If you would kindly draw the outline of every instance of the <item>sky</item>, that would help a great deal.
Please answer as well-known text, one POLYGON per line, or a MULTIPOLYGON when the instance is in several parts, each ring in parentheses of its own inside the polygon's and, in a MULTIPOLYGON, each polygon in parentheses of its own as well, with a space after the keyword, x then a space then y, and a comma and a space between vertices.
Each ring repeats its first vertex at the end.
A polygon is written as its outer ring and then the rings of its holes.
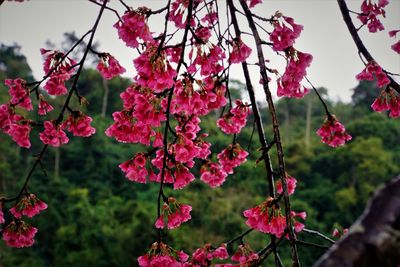
MULTIPOLYGON (((295 44, 296 49, 313 54, 314 59, 307 75, 316 87, 326 87, 330 98, 336 101, 340 100, 347 102, 351 100, 352 90, 357 84, 355 77, 364 67, 358 55, 357 50, 343 21, 336 0, 265 0, 254 9, 254 13, 268 18, 278 10, 287 16, 293 17, 296 23, 303 25, 304 29, 300 37, 295 44)), ((63 38, 63 33, 74 31, 79 38, 91 28, 97 15, 99 7, 85 0, 32 0, 19 3, 5 1, 0 7, 0 43, 8 45, 16 43, 22 47, 21 51, 26 57, 35 77, 39 80, 43 75, 40 48, 45 46, 47 40, 59 45, 63 38)), ((100 23, 95 39, 101 45, 99 50, 111 53, 116 57, 127 70, 125 76, 133 78, 134 72, 132 61, 137 55, 131 48, 127 48, 118 38, 116 30, 113 26, 117 19, 113 12, 106 12, 100 23)), ((387 31, 375 33, 370 33, 365 29, 361 29, 360 35, 366 46, 378 62, 387 70, 393 73, 400 73, 400 56, 389 48, 396 40, 388 36, 387 31)), ((381 21, 387 30, 400 29, 400 0, 391 0, 386 9, 386 18, 381 21)), ((134 8, 145 5, 157 10, 165 4, 167 0, 125 0, 126 3, 134 8)), ((285 65, 281 58, 270 50, 266 52, 266 58, 271 60, 270 66, 283 71, 285 65)), ((150 20, 150 30, 158 32, 162 29, 162 17, 150 20)), ((238 64, 231 72, 231 77, 244 81, 243 75, 238 64)), ((350 10, 359 11, 361 0, 347 0, 350 10)), ((111 6, 123 12, 123 7, 115 0, 111 0, 111 6)), ((256 88, 257 98, 263 98, 262 88, 256 88)), ((252 76, 257 77, 258 73, 255 67, 251 67, 252 76)), ((245 28, 247 23, 242 19, 238 22, 245 28)), ((218 0, 222 7, 226 4, 224 0, 218 0)), ((248 62, 255 62, 255 57, 251 56, 248 62)), ((353 21, 358 23, 357 19, 353 16, 353 21)), ((253 40, 248 39, 245 43, 249 43, 253 40)), ((266 33, 265 40, 269 41, 266 33)), ((272 85, 273 92, 275 87, 272 85)))

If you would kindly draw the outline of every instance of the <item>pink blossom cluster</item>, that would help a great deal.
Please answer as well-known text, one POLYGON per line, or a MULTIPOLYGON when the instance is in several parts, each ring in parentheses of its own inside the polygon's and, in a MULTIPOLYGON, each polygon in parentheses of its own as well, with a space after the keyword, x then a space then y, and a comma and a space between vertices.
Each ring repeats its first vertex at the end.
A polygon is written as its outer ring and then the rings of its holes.
POLYGON ((138 257, 138 263, 140 267, 159 267, 166 266, 177 267, 181 267, 185 266, 184 263, 188 260, 189 256, 182 251, 177 251, 165 244, 161 242, 156 242, 152 244, 152 245, 149 251, 145 255, 138 257))
POLYGON ((341 146, 345 144, 345 142, 350 141, 352 138, 346 131, 345 127, 332 115, 327 118, 322 126, 317 130, 317 134, 322 137, 321 141, 327 144, 332 147, 336 147, 341 146))
MULTIPOLYGON (((278 239, 285 234, 286 224, 286 218, 282 215, 281 210, 277 205, 273 203, 274 199, 270 196, 266 201, 255 207, 247 210, 243 212, 243 216, 247 218, 246 224, 250 227, 258 231, 265 233, 274 234, 278 239)), ((290 219, 292 220, 294 227, 295 232, 300 232, 305 226, 301 223, 296 221, 294 217, 298 217, 302 219, 306 219, 306 212, 301 212, 297 213, 292 210, 290 219)))
POLYGON ((62 126, 60 125, 56 125, 56 123, 51 121, 45 121, 44 124, 44 131, 39 134, 39 137, 41 141, 45 144, 47 144, 54 147, 58 147, 69 142, 69 139, 64 131, 62 126))
MULTIPOLYGON (((189 6, 189 1, 185 0, 176 0, 172 2, 171 9, 169 15, 168 20, 174 22, 175 26, 175 27, 183 29, 186 25, 186 20, 183 19, 185 11, 187 11, 187 10, 189 6)), ((194 18, 191 18, 190 24, 192 28, 196 24, 194 18)), ((200 0, 194 0, 193 3, 193 7, 197 6, 200 2, 200 0)), ((187 17, 186 15, 185 18, 187 17)))
POLYGON ((10 209, 10 211, 15 218, 20 219, 23 215, 31 218, 32 217, 38 214, 42 211, 46 209, 47 209, 47 204, 38 198, 33 194, 27 194, 21 198, 15 206, 10 209))
POLYGON ((243 149, 238 143, 234 143, 236 144, 231 144, 225 149, 217 155, 218 160, 220 165, 222 168, 222 170, 228 174, 233 174, 233 169, 247 161, 246 160, 247 155, 248 157, 248 152, 243 149))
POLYGON ((236 106, 228 111, 230 112, 226 114, 221 118, 217 120, 217 124, 218 126, 224 133, 229 134, 236 134, 240 132, 242 128, 246 125, 247 119, 247 117, 250 113, 250 109, 247 103, 243 103, 241 100, 237 99, 235 102, 236 106))
POLYGON ((86 137, 88 137, 92 135, 96 132, 96 129, 90 125, 93 119, 82 112, 80 111, 72 111, 68 118, 62 123, 62 127, 70 132, 75 136, 86 137))
POLYGON ((65 82, 70 79, 71 76, 74 71, 74 67, 78 64, 74 60, 67 57, 62 52, 43 49, 41 49, 41 53, 45 59, 43 66, 44 71, 49 77, 44 87, 48 94, 53 95, 65 95, 68 91, 65 85, 65 82))
MULTIPOLYGON (((146 145, 150 145, 151 137, 156 135, 152 127, 159 127, 162 121, 166 121, 166 118, 160 98, 153 94, 151 89, 137 85, 139 84, 133 84, 124 91, 120 96, 123 101, 124 110, 113 113, 114 124, 109 127, 106 131, 107 136, 114 137, 118 142, 141 143, 146 145)), ((160 142, 161 135, 157 141, 160 142)))
MULTIPOLYGON (((296 186, 297 182, 297 180, 293 177, 289 175, 286 175, 285 179, 287 184, 288 195, 292 195, 295 191, 296 186)), ((283 192, 282 181, 280 180, 279 179, 276 183, 276 189, 277 193, 282 194, 283 192)))
POLYGON ((5 85, 9 87, 9 91, 8 92, 11 97, 10 104, 16 106, 18 106, 27 110, 32 110, 33 108, 31 100, 29 96, 30 94, 30 90, 26 84, 26 81, 22 79, 18 78, 13 80, 11 79, 6 79, 5 81, 5 85))
POLYGON ((135 79, 138 85, 152 89, 154 93, 160 93, 165 90, 171 88, 174 84, 174 79, 177 74, 175 69, 171 66, 169 62, 166 58, 166 53, 163 51, 159 51, 157 45, 149 43, 148 42, 145 51, 138 56, 134 61, 134 65, 137 72, 135 79))
POLYGON ((245 44, 243 42, 240 38, 239 39, 235 39, 233 42, 233 47, 231 52, 229 56, 229 62, 230 64, 241 63, 247 59, 250 55, 252 51, 252 49, 245 44))
POLYGON ((179 227, 183 223, 189 221, 191 218, 190 211, 191 213, 192 208, 190 205, 182 204, 176 201, 176 199, 172 197, 169 197, 167 202, 164 203, 162 210, 162 214, 158 218, 155 223, 155 227, 161 229, 165 228, 165 218, 167 221, 167 225, 168 229, 173 229, 179 227))
POLYGON ((224 69, 222 63, 226 56, 223 49, 221 47, 211 44, 212 45, 205 46, 201 45, 197 45, 192 48, 189 53, 189 60, 191 60, 191 64, 189 65, 187 69, 189 73, 194 74, 200 69, 200 75, 208 77, 220 73, 224 69), (209 48, 206 50, 205 48, 209 48), (193 54, 197 54, 194 56, 193 54))
MULTIPOLYGON (((252 263, 256 263, 256 262, 259 258, 258 254, 253 251, 248 244, 242 244, 240 245, 239 245, 237 250, 231 258, 231 260, 239 263, 239 266, 252 266, 252 263)), ((231 265, 227 264, 219 267, 229 267, 238 266, 236 265, 231 265)))
POLYGON ((373 81, 375 76, 377 80, 377 86, 381 88, 386 86, 386 85, 390 84, 390 80, 386 74, 382 69, 381 66, 374 61, 370 61, 366 66, 362 72, 356 75, 356 79, 360 81, 362 80, 373 81))
MULTIPOLYGON (((398 41, 394 44, 391 46, 392 50, 399 54, 400 54, 400 40, 398 41)), ((400 30, 391 30, 393 31, 389 31, 389 36, 392 37, 396 37, 397 33, 400 32, 400 30)))
POLYGON ((223 171, 221 166, 219 164, 211 162, 205 162, 207 163, 203 164, 200 170, 201 175, 200 180, 207 184, 211 187, 213 188, 221 186, 225 181, 228 174, 224 171, 223 171))
POLYGON ((113 26, 118 30, 118 34, 119 38, 123 40, 128 47, 137 48, 139 44, 138 38, 145 42, 153 42, 152 36, 146 21, 146 14, 149 10, 146 8, 140 8, 137 10, 129 11, 125 13, 122 17, 122 21, 117 21, 113 26))
POLYGON ((379 16, 381 16, 385 17, 385 9, 384 11, 385 6, 389 4, 389 0, 379 0, 378 3, 375 3, 376 0, 365 0, 362 2, 361 9, 362 13, 358 16, 358 18, 363 24, 367 24, 369 31, 374 33, 375 32, 384 30, 384 27, 381 22, 379 18, 379 16))
POLYGON ((43 95, 40 95, 39 97, 38 110, 38 114, 43 116, 54 109, 44 98, 43 95))
POLYGON ((7 104, 2 104, 0 107, 0 130, 11 137, 20 147, 30 148, 31 144, 30 141, 29 136, 31 129, 30 121, 23 118, 22 116, 15 114, 15 108, 7 104))
POLYGON ((196 249, 192 254, 192 258, 189 263, 186 264, 186 266, 210 266, 211 261, 216 258, 222 260, 229 258, 229 255, 226 248, 226 244, 223 244, 219 247, 215 249, 212 248, 211 244, 207 244, 201 248, 196 249))
POLYGON ((7 246, 19 248, 28 247, 32 246, 34 243, 34 239, 33 239, 37 232, 37 228, 31 226, 27 224, 23 221, 17 220, 18 221, 13 221, 4 228, 3 233, 3 239, 5 242, 7 246))
POLYGON ((389 116, 394 118, 399 117, 400 117, 400 96, 396 95, 396 94, 393 89, 389 90, 383 90, 379 96, 375 99, 371 106, 372 109, 377 112, 381 112, 385 111, 390 110, 389 116))
POLYGON ((226 91, 225 87, 217 81, 211 78, 208 78, 203 81, 196 81, 196 84, 200 86, 199 90, 195 90, 193 82, 187 77, 186 78, 177 80, 174 90, 174 94, 175 96, 171 103, 171 114, 178 114, 186 116, 202 116, 207 114, 211 111, 220 108, 226 104, 226 100, 224 95, 226 91))
POLYGON ((117 59, 116 59, 111 55, 107 53, 103 53, 101 56, 100 60, 96 68, 105 79, 109 80, 125 72, 127 70, 121 66, 117 59))
POLYGON ((135 157, 125 162, 120 164, 119 166, 129 180, 134 181, 140 183, 147 183, 146 177, 148 176, 148 172, 146 168, 146 155, 143 153, 137 153, 135 157))
POLYGON ((284 51, 290 47, 292 47, 296 40, 300 35, 301 31, 303 30, 303 26, 299 25, 294 22, 293 18, 289 17, 283 16, 279 13, 273 18, 277 20, 273 22, 274 29, 270 36, 270 40, 273 44, 272 47, 274 51, 284 51))
POLYGON ((288 97, 301 98, 305 96, 309 91, 308 89, 301 85, 301 82, 307 74, 306 70, 310 65, 313 59, 312 55, 298 51, 293 52, 287 65, 284 73, 281 78, 277 79, 277 94, 279 97, 284 96, 288 97))

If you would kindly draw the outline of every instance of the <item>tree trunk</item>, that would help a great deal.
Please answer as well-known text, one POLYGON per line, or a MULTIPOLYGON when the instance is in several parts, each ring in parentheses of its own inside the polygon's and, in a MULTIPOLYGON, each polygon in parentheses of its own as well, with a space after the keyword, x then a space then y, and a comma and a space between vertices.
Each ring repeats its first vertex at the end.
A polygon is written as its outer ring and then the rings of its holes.
POLYGON ((400 175, 375 193, 375 195, 366 208, 360 217, 345 236, 328 250, 312 267, 400 267, 400 175))

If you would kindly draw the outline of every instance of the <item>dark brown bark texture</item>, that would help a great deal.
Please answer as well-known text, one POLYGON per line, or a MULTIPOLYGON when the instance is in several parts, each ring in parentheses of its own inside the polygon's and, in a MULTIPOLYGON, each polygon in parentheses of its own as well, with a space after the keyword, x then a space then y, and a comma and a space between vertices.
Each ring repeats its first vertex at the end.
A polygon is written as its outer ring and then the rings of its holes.
POLYGON ((379 190, 375 194, 360 217, 350 229, 344 237, 330 248, 313 266, 314 267, 375 267, 400 267, 400 175, 392 180, 379 190))

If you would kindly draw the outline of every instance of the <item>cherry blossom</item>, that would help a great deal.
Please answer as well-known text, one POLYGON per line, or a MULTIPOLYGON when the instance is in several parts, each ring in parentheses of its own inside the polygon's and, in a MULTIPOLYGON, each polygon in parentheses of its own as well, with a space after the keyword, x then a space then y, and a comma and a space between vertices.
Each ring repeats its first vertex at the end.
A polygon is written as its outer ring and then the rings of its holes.
POLYGON ((107 53, 103 53, 97 66, 97 69, 105 79, 109 80, 125 72, 127 70, 126 69, 122 67, 116 59, 111 55, 107 53))
POLYGON ((238 99, 235 101, 236 107, 230 109, 230 111, 221 118, 217 120, 217 124, 218 126, 224 133, 229 134, 235 134, 240 132, 242 128, 246 125, 247 119, 247 117, 250 113, 250 109, 246 102, 245 104, 240 100, 238 99))
POLYGON ((390 110, 389 116, 394 118, 396 117, 400 117, 400 96, 396 95, 396 93, 392 90, 383 90, 381 93, 375 100, 372 104, 371 107, 374 111, 381 112, 385 111, 390 110))
POLYGON ((239 245, 237 250, 232 257, 231 256, 232 261, 239 262, 240 265, 246 266, 248 266, 244 264, 248 264, 251 266, 252 261, 254 264, 259 258, 258 254, 253 251, 248 244, 243 244, 245 245, 240 244, 242 245, 239 245))
MULTIPOLYGON (((399 54, 400 54, 400 40, 398 41, 394 44, 391 46, 392 50, 399 54)), ((391 37, 395 37, 400 30, 391 30, 393 31, 389 31, 389 36, 391 37)))
POLYGON ((322 126, 317 130, 317 134, 322 137, 321 141, 327 144, 332 147, 336 147, 344 145, 344 143, 351 140, 352 138, 346 131, 344 126, 338 121, 334 115, 332 115, 327 118, 322 126))
POLYGON ((27 86, 25 80, 18 78, 13 80, 11 79, 6 79, 5 81, 5 85, 9 87, 9 94, 11 97, 10 103, 13 105, 16 105, 23 108, 27 110, 32 110, 33 108, 31 100, 29 96, 30 94, 30 90, 27 86))
POLYGON ((295 50, 293 50, 288 63, 287 64, 284 74, 277 81, 277 95, 280 97, 284 96, 288 97, 301 98, 305 96, 309 91, 308 89, 301 85, 301 82, 307 74, 306 70, 310 65, 313 59, 312 55, 295 50))
POLYGON ((137 153, 135 157, 125 162, 120 164, 119 166, 129 180, 134 181, 140 183, 147 183, 146 177, 148 176, 148 172, 146 168, 146 162, 147 158, 145 154, 143 153, 137 153))
POLYGON ((7 246, 19 248, 32 246, 34 243, 34 239, 33 239, 37 232, 37 228, 31 226, 27 224, 23 221, 17 220, 19 221, 13 221, 4 228, 3 233, 3 239, 5 242, 7 246))
POLYGON ((356 75, 357 80, 362 80, 373 81, 375 76, 377 80, 377 86, 381 88, 386 86, 386 85, 390 84, 390 81, 388 77, 384 72, 380 66, 374 61, 370 61, 362 72, 356 75))
POLYGON ((45 101, 43 96, 41 94, 39 97, 38 110, 38 114, 43 116, 54 109, 47 101, 45 101))
POLYGON ((232 144, 230 145, 220 153, 217 156, 219 163, 221 166, 223 171, 227 173, 227 174, 231 174, 233 173, 233 169, 245 162, 246 162, 246 157, 248 156, 248 152, 243 149, 237 142, 236 144, 232 144))
POLYGON ((63 122, 62 127, 70 132, 75 136, 86 137, 88 137, 92 135, 96 132, 96 129, 91 126, 90 123, 91 123, 93 119, 82 112, 80 111, 72 111, 67 120, 63 122))
POLYGON ((126 12, 122 17, 122 21, 119 21, 114 24, 114 27, 118 30, 118 34, 119 38, 123 40, 127 46, 133 48, 137 48, 139 45, 138 38, 146 42, 152 42, 153 40, 151 33, 148 26, 146 22, 146 18, 145 14, 149 11, 148 9, 143 7, 136 10, 126 12))
POLYGON ((156 242, 152 244, 152 245, 149 251, 144 255, 137 258, 140 267, 144 267, 169 266, 183 266, 183 263, 188 260, 188 255, 182 251, 177 251, 165 244, 161 242, 156 242))
POLYGON ((201 175, 200 180, 206 183, 211 187, 213 188, 221 186, 225 181, 228 174, 224 171, 223 171, 221 166, 219 164, 211 162, 205 162, 207 163, 203 164, 200 170, 201 175))
POLYGON ((157 219, 155 224, 156 228, 160 228, 163 229, 165 225, 164 219, 168 220, 167 221, 167 225, 168 229, 173 229, 178 227, 183 223, 189 221, 191 218, 190 211, 191 213, 192 208, 191 206, 177 202, 175 198, 171 197, 169 199, 168 197, 168 202, 165 202, 162 209, 162 215, 157 219))
POLYGON ((375 32, 384 30, 384 27, 378 17, 381 16, 385 17, 385 12, 384 7, 390 2, 387 0, 379 0, 378 3, 373 3, 377 1, 376 0, 370 1, 372 0, 364 0, 362 3, 361 8, 362 14, 359 15, 358 18, 363 24, 367 24, 369 31, 373 33, 375 32))
POLYGON ((38 214, 42 211, 46 209, 47 209, 47 204, 38 198, 33 194, 27 194, 21 198, 15 206, 10 209, 10 211, 13 215, 15 218, 20 219, 23 215, 28 217, 32 217, 38 214))
POLYGON ((237 39, 233 41, 233 47, 232 51, 229 56, 229 63, 231 64, 240 63, 246 60, 250 55, 252 51, 251 48, 249 48, 246 44, 245 45, 241 39, 237 39))
POLYGON ((39 134, 40 140, 45 144, 47 144, 54 147, 58 147, 62 145, 63 144, 67 144, 69 140, 65 133, 60 125, 56 125, 52 122, 50 121, 46 121, 45 120, 44 125, 45 130, 39 134))
POLYGON ((272 47, 274 51, 284 51, 295 43, 295 40, 299 37, 302 30, 303 30, 303 26, 299 25, 294 22, 293 18, 284 16, 278 12, 275 17, 278 20, 273 22, 274 29, 270 36, 270 40, 273 44, 272 47))
MULTIPOLYGON (((288 195, 292 195, 295 191, 297 181, 294 177, 287 175, 285 178, 286 180, 288 192, 288 195)), ((277 193, 282 194, 283 192, 282 181, 280 180, 279 179, 276 183, 276 189, 277 193)))

